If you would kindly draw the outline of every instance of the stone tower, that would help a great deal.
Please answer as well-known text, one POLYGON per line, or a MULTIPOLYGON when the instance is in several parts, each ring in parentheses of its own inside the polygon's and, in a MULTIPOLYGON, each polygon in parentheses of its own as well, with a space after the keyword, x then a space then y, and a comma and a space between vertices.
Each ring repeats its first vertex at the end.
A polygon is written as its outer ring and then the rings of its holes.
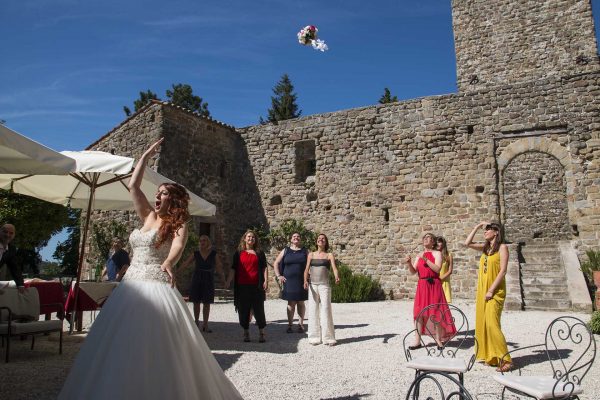
POLYGON ((456 58, 457 64, 457 85, 461 93, 500 85, 520 83, 551 77, 563 77, 598 70, 598 58, 590 0, 453 0, 452 8, 456 58))

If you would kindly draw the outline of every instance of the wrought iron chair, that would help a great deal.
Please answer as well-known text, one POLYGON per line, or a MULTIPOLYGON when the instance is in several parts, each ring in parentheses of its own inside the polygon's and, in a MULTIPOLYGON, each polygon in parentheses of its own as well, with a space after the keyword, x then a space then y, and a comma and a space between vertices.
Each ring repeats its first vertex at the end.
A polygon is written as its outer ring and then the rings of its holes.
POLYGON ((55 320, 39 320, 40 310, 39 295, 36 288, 30 286, 24 294, 20 294, 17 288, 6 288, 0 289, 0 336, 2 339, 2 346, 4 346, 4 340, 6 337, 6 345, 5 362, 9 362, 10 340, 11 337, 32 336, 31 348, 33 351, 35 340, 35 335, 53 332, 59 332, 59 354, 62 354, 63 322, 63 305, 59 303, 53 304, 45 304, 46 307, 52 306, 56 307, 57 315, 59 319, 55 320))
POLYGON ((424 372, 416 377, 409 388, 408 392, 406 396, 406 400, 412 399, 416 400, 423 396, 428 400, 449 400, 453 399, 460 400, 473 400, 472 396, 458 380, 448 374, 441 372, 424 372))
POLYGON ((543 348, 541 354, 547 358, 552 370, 552 375, 532 376, 521 376, 521 368, 517 369, 518 374, 505 374, 494 376, 496 381, 503 385, 502 398, 504 398, 505 392, 509 391, 518 395, 538 399, 579 399, 578 395, 584 392, 581 383, 596 358, 596 343, 593 335, 585 323, 578 318, 566 316, 562 316, 552 321, 547 328, 545 336, 545 343, 519 348, 504 355, 502 361, 509 355, 511 356, 518 351, 539 347, 543 348))
POLYGON ((405 355, 407 362, 404 366, 415 369, 415 379, 425 372, 438 372, 457 375, 460 385, 464 385, 464 374, 473 368, 478 347, 477 341, 474 335, 474 330, 470 329, 468 320, 464 313, 457 307, 451 304, 436 303, 426 307, 419 313, 415 322, 416 326, 418 321, 427 320, 423 327, 423 332, 420 336, 420 352, 416 352, 413 346, 407 346, 407 341, 413 340, 412 336, 416 333, 417 327, 405 335, 403 342, 405 355), (444 342, 442 346, 438 346, 435 341, 432 346, 428 346, 423 339, 424 335, 434 338, 441 324, 446 324, 453 322, 456 328, 456 332, 444 342))

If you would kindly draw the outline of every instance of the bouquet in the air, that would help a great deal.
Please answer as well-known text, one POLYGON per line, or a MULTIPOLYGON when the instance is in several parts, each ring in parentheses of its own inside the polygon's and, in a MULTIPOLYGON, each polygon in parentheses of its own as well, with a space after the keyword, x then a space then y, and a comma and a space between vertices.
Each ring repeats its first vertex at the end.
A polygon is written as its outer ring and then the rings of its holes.
POLYGON ((318 30, 314 25, 308 25, 300 30, 297 35, 299 43, 306 46, 311 45, 315 50, 319 50, 323 52, 329 49, 323 40, 317 38, 317 34, 318 30))

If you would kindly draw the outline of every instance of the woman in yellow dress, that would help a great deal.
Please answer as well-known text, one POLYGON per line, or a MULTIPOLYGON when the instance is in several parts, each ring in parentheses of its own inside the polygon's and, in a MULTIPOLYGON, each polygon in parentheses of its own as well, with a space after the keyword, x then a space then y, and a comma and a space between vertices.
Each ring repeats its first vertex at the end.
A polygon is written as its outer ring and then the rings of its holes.
POLYGON ((501 225, 497 223, 482 222, 473 228, 464 244, 471 248, 482 252, 479 267, 476 297, 476 311, 475 334, 478 344, 478 351, 475 357, 491 366, 498 366, 497 371, 505 372, 512 368, 512 362, 509 356, 505 358, 503 364, 499 365, 502 358, 508 351, 506 341, 501 329, 501 315, 506 295, 506 288, 505 277, 507 269, 509 255, 508 248, 503 242, 501 225), (474 243, 473 239, 480 228, 484 228, 484 243, 474 243))
POLYGON ((440 277, 439 278, 442 284, 442 288, 444 292, 447 303, 452 303, 452 291, 450 281, 450 277, 453 272, 453 261, 452 254, 448 252, 446 239, 442 236, 438 236, 436 240, 436 249, 441 252, 442 258, 442 265, 439 273, 440 277))

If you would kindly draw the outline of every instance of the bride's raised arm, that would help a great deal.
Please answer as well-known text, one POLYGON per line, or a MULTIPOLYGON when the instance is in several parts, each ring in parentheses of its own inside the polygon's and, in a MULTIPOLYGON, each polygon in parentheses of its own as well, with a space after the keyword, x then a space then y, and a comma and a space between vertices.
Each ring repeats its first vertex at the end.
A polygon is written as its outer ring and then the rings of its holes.
POLYGON ((141 189, 141 184, 148 159, 152 157, 156 153, 157 149, 165 138, 161 138, 147 149, 140 158, 137 163, 130 179, 128 186, 134 205, 135 210, 140 219, 145 222, 147 217, 151 214, 154 214, 154 210, 152 206, 148 201, 141 189))

